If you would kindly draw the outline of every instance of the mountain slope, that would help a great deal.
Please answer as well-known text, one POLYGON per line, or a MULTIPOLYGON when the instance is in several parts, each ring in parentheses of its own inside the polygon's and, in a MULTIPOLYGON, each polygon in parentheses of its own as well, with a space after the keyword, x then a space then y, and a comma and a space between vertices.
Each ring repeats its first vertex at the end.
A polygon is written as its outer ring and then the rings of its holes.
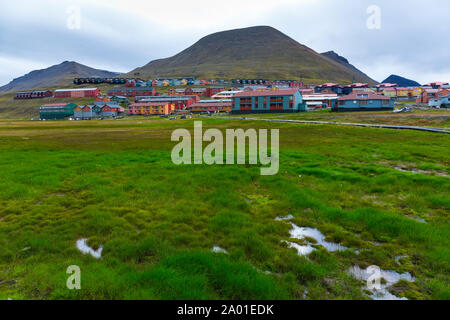
POLYGON ((376 83, 376 81, 372 79, 353 65, 349 63, 349 61, 345 58, 339 55, 333 51, 329 51, 321 54, 339 63, 350 70, 356 74, 360 75, 363 79, 365 78, 369 80, 363 82, 368 82, 372 84, 376 83))
POLYGON ((29 73, 12 81, 8 84, 0 88, 0 92, 24 90, 38 88, 50 88, 53 86, 70 85, 75 77, 89 77, 93 76, 104 77, 113 77, 118 75, 119 73, 95 69, 75 62, 66 61, 60 64, 52 66, 46 69, 36 70, 29 73))
POLYGON ((292 39, 274 28, 265 26, 260 26, 215 33, 203 38, 189 48, 170 58, 157 60, 151 62, 145 66, 135 69, 126 75, 129 76, 145 78, 164 77, 176 77, 191 76, 209 78, 261 78, 273 80, 278 79, 300 79, 312 83, 320 83, 324 81, 332 81, 346 83, 354 81, 363 82, 374 82, 369 78, 364 76, 327 57, 322 55, 292 39))
POLYGON ((401 87, 414 87, 419 86, 421 85, 417 82, 413 80, 407 79, 403 77, 396 75, 391 75, 385 80, 381 83, 392 83, 396 84, 401 87))

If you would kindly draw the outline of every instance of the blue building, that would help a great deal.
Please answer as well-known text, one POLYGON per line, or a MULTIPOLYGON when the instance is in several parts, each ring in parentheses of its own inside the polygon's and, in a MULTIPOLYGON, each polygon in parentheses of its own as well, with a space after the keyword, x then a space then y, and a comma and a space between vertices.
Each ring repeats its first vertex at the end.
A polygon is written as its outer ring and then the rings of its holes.
POLYGON ((307 112, 307 107, 303 100, 299 89, 286 89, 284 90, 247 91, 238 93, 232 99, 232 113, 237 114, 262 113, 276 113, 299 112, 307 112))
POLYGON ((338 102, 332 110, 337 112, 356 111, 371 111, 394 110, 394 100, 387 96, 381 95, 376 94, 371 92, 354 92, 350 94, 339 98, 338 97, 338 102))

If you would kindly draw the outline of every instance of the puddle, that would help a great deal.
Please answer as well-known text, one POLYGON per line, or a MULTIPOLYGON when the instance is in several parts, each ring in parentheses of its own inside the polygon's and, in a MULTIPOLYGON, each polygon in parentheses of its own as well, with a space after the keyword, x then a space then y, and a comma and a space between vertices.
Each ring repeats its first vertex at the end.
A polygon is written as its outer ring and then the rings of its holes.
POLYGON ((327 251, 332 252, 339 251, 343 251, 348 248, 336 243, 328 242, 325 240, 325 236, 317 229, 304 227, 299 227, 291 222, 293 228, 290 232, 290 237, 294 239, 304 240, 308 243, 305 245, 300 245, 296 243, 291 242, 287 242, 290 248, 295 248, 300 256, 308 255, 316 250, 312 245, 320 245, 324 247, 327 251), (314 239, 318 243, 311 243, 308 238, 314 239))
POLYGON ((212 252, 217 253, 222 253, 227 254, 228 252, 228 251, 218 246, 214 246, 212 249, 212 252))
POLYGON ((90 247, 87 244, 88 239, 79 239, 76 244, 77 248, 84 254, 89 254, 95 258, 97 259, 101 258, 101 255, 103 250, 103 246, 100 246, 98 250, 94 250, 90 247))
POLYGON ((285 241, 288 245, 289 248, 293 248, 297 250, 299 256, 305 256, 311 254, 315 249, 310 244, 306 245, 300 245, 296 243, 285 241))
POLYGON ((277 221, 286 221, 294 219, 294 216, 293 215, 289 215, 285 217, 278 217, 274 220, 277 221))
MULTIPOLYGON (((410 282, 414 282, 416 280, 408 273, 400 274, 394 271, 390 270, 384 270, 380 269, 380 278, 384 279, 386 282, 380 284, 380 290, 364 288, 373 293, 368 296, 374 300, 409 300, 406 298, 400 298, 390 293, 387 289, 401 280, 405 280, 410 282)), ((373 271, 369 270, 370 267, 366 269, 362 269, 358 266, 352 266, 348 271, 348 273, 357 279, 362 281, 366 281, 374 275, 373 271)))

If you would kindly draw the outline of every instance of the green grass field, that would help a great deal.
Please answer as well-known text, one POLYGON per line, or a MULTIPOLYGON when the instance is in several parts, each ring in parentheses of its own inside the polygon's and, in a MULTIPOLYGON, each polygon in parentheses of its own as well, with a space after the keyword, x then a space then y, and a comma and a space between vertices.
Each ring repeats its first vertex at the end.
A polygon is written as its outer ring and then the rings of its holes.
POLYGON ((450 299, 449 275, 450 152, 450 137, 444 134, 324 125, 275 124, 227 119, 204 119, 204 128, 280 128, 280 173, 275 176, 260 176, 259 166, 242 165, 226 166, 174 166, 171 161, 171 150, 175 143, 170 141, 171 132, 177 128, 193 129, 193 120, 175 121, 137 118, 115 121, 51 122, 0 121, 0 299, 367 299, 362 283, 347 274, 348 267, 377 265, 384 269, 411 273, 417 280, 394 287, 396 296, 412 299, 450 299), (274 218, 293 214, 295 225, 317 228, 331 241, 347 246, 349 250, 330 253, 320 247, 307 257, 301 257, 282 241, 289 240, 290 225, 274 218), (104 246, 101 260, 82 254, 76 247, 76 240, 87 237, 90 247, 104 246), (77 264, 81 269, 81 290, 68 290, 66 268, 77 264), (211 252, 214 245, 227 249, 228 254, 211 252))

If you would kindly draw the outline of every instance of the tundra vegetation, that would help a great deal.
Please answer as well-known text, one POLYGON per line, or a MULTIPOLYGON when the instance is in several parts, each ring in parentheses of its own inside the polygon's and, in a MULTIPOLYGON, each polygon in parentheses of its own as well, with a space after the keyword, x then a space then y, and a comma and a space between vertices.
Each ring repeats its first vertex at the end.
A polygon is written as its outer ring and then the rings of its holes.
POLYGON ((259 165, 174 165, 171 160, 171 150, 175 144, 170 138, 173 130, 181 128, 193 131, 193 120, 174 121, 137 118, 131 119, 77 122, 46 122, 0 121, 0 299, 25 299, 369 299, 363 283, 348 274, 349 267, 357 265, 364 269, 372 265, 402 273, 408 272, 415 278, 414 282, 400 282, 388 289, 397 296, 412 299, 450 299, 449 279, 450 137, 445 134, 338 126, 258 122, 229 119, 210 119, 202 121, 204 128, 280 129, 280 171, 276 176, 261 176, 259 165), (349 250, 329 252, 311 239, 289 239, 292 226, 289 222, 301 227, 316 228, 331 242, 345 246, 349 250), (67 267, 77 265, 81 271, 81 290, 67 290, 67 267), (75 247, 78 239, 85 239, 93 250, 103 248, 100 260, 82 253, 75 247), (296 249, 288 247, 287 241, 300 244, 309 243, 317 249, 307 256, 299 256, 296 249), (285 221, 276 218, 289 216, 294 219, 285 221))

